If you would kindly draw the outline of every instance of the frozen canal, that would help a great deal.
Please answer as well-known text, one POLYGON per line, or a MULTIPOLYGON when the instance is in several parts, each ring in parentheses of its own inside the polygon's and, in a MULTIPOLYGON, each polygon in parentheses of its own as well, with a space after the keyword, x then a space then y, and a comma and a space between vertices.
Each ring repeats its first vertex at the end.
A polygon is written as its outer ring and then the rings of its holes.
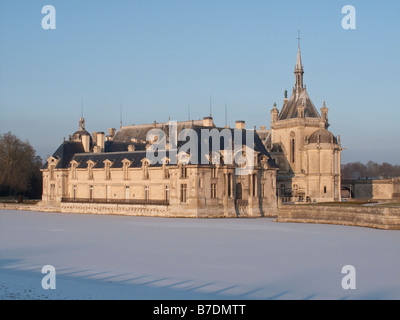
POLYGON ((277 223, 270 219, 174 219, 116 216, 82 215, 4 210, 0 210, 0 299, 340 299, 400 299, 400 231, 386 231, 356 227, 308 224, 277 223), (45 275, 40 272, 44 265, 53 265, 56 271, 56 290, 44 290, 40 284, 45 275), (342 285, 342 268, 346 265, 353 265, 356 271, 356 289, 343 290, 342 285))

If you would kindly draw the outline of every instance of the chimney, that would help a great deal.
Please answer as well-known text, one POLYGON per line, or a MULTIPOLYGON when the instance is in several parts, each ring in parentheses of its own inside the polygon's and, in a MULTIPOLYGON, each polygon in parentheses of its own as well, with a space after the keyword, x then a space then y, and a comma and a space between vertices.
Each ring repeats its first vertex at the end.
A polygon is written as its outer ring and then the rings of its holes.
POLYGON ((100 152, 104 152, 105 146, 105 133, 103 132, 97 132, 96 143, 97 146, 100 150, 100 152))
POLYGON ((96 146, 97 144, 97 132, 92 132, 93 145, 96 146))
POLYGON ((108 131, 109 131, 109 135, 106 137, 107 141, 112 141, 114 138, 116 130, 115 128, 109 128, 108 131))
POLYGON ((212 127, 214 126, 213 119, 211 116, 207 116, 209 117, 204 117, 203 120, 203 126, 208 127, 212 127))
POLYGON ((109 131, 109 135, 110 137, 114 137, 115 135, 116 129, 114 128, 110 128, 108 129, 109 131))
POLYGON ((235 128, 238 129, 245 129, 245 121, 241 120, 239 120, 235 122, 235 128))
POLYGON ((84 134, 81 136, 82 142, 82 144, 85 152, 90 152, 90 138, 91 138, 89 134, 84 134))

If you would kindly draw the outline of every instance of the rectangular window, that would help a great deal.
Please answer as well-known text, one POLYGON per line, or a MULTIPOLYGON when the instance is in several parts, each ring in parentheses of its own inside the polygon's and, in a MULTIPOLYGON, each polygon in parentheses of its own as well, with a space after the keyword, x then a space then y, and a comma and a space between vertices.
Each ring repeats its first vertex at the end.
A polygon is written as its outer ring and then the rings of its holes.
POLYGON ((261 197, 264 198, 265 198, 265 183, 262 183, 261 186, 261 197))
POLYGON ((55 184, 51 184, 50 187, 50 200, 54 200, 55 194, 55 184))
POLYGON ((165 201, 168 202, 170 198, 170 188, 169 186, 165 186, 165 201))
POLYGON ((182 165, 181 168, 181 176, 182 178, 186 178, 187 176, 187 170, 186 166, 182 165))
POLYGON ((110 180, 111 178, 110 164, 107 163, 106 166, 106 180, 110 180))
POLYGON ((51 165, 50 168, 50 180, 54 180, 55 179, 54 170, 55 166, 53 165, 51 165))
POLYGON ((327 192, 327 188, 328 187, 324 186, 324 194, 328 193, 327 192))
POLYGON ((145 186, 145 200, 148 201, 150 199, 149 194, 149 186, 145 186))
POLYGON ((129 173, 128 168, 129 164, 128 163, 124 163, 123 168, 124 176, 124 180, 129 180, 129 173))
POLYGON ((73 187, 73 199, 76 200, 77 191, 77 187, 75 184, 73 187))
POLYGON ((216 183, 212 183, 211 186, 211 197, 212 199, 216 199, 217 197, 217 185, 216 183))
POLYGON ((212 178, 217 178, 217 170, 214 166, 212 169, 211 167, 212 178))
POLYGON ((88 176, 89 180, 92 180, 93 178, 93 165, 91 164, 88 165, 89 177, 88 176))
POLYGON ((180 197, 180 202, 182 203, 186 203, 187 199, 187 184, 181 184, 180 197))
POLYGON ((231 178, 232 180, 232 175, 230 172, 228 175, 228 197, 232 197, 232 185, 231 178))
POLYGON ((127 201, 130 197, 130 190, 129 186, 125 186, 125 198, 127 201))
POLYGON ((253 174, 252 185, 252 194, 254 198, 256 195, 257 178, 257 175, 255 174, 253 174))
POLYGON ((89 187, 89 199, 90 201, 93 200, 93 187, 91 184, 89 187))
POLYGON ((295 161, 295 139, 291 139, 291 162, 294 163, 295 161))

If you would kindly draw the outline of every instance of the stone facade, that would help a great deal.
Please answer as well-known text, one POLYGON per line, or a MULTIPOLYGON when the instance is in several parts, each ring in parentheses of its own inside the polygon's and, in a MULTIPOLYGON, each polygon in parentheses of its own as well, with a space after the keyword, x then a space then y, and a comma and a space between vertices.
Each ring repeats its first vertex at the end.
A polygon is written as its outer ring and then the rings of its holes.
POLYGON ((344 206, 324 205, 285 205, 279 209, 279 214, 277 220, 279 222, 315 223, 357 226, 389 230, 400 230, 400 207, 366 206, 352 206, 348 205, 344 206))
MULTIPOLYGON (((178 159, 174 164, 167 156, 162 164, 152 165, 150 160, 146 158, 147 150, 154 141, 149 141, 145 133, 154 128, 165 128, 169 123, 121 127, 117 134, 112 128, 107 137, 102 133, 95 133, 91 135, 85 131, 83 118, 81 119, 79 130, 73 134, 69 140, 64 142, 54 154, 47 159, 46 165, 42 168, 43 180, 42 204, 61 207, 62 211, 78 212, 183 217, 235 217, 239 216, 252 217, 276 215, 277 206, 276 191, 276 165, 264 147, 259 137, 255 136, 254 151, 254 165, 248 174, 237 174, 238 164, 225 164, 222 159, 219 164, 189 164, 178 159), (94 142, 92 136, 96 137, 94 142)), ((215 127, 210 117, 206 117, 202 122, 178 122, 178 129, 206 130, 215 129, 219 132, 224 129, 215 127)), ((240 132, 247 132, 240 123, 240 132)), ((172 150, 166 150, 169 156, 172 150)), ((223 159, 223 150, 220 155, 223 159)))
POLYGON ((347 180, 342 180, 342 193, 345 198, 363 199, 384 200, 400 200, 400 178, 395 178, 391 179, 369 179, 347 180))

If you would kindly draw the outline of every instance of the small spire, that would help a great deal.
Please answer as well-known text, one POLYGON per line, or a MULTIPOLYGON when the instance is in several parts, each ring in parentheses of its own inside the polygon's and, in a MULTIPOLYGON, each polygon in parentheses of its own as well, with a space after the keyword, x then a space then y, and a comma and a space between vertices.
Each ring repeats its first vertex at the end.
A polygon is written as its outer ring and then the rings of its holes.
POLYGON ((295 70, 295 90, 296 94, 299 94, 302 88, 303 89, 304 88, 303 83, 303 76, 304 72, 302 63, 300 47, 300 31, 297 32, 299 32, 298 37, 298 49, 296 65, 295 70))
POLYGON ((122 128, 122 122, 123 124, 122 119, 122 102, 120 105, 120 128, 122 128))
POLYGON ((212 96, 210 93, 210 117, 212 117, 212 96))

